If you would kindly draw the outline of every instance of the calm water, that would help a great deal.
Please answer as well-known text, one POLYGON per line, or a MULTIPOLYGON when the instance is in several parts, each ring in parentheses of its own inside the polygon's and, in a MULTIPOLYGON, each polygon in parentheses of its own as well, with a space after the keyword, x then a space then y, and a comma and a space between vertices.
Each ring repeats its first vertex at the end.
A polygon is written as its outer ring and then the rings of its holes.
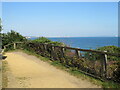
MULTIPOLYGON (((72 37, 68 38, 47 38, 53 41, 57 41, 62 42, 68 45, 68 46, 80 48, 87 49, 94 49, 99 47, 111 45, 118 46, 118 38, 116 37, 72 37)), ((34 39, 36 38, 31 38, 34 39)))

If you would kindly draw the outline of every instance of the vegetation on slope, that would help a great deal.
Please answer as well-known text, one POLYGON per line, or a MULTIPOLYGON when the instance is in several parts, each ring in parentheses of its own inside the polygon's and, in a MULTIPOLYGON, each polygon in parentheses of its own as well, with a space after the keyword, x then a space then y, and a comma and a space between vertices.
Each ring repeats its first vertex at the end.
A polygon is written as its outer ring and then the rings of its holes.
POLYGON ((0 17, 0 33, 2 30, 1 19, 0 17))
POLYGON ((31 40, 32 42, 37 43, 45 43, 54 45, 59 46, 65 46, 65 44, 64 43, 52 41, 47 38, 43 37, 40 37, 34 40, 31 40))
MULTIPOLYGON (((114 79, 113 77, 113 81, 118 82, 120 83, 120 57, 110 56, 107 57, 108 61, 109 62, 111 62, 107 65, 111 67, 109 68, 113 68, 116 63, 117 67, 113 73, 114 79)), ((116 53, 116 54, 120 52, 120 47, 114 46, 103 46, 105 47, 101 47, 95 50, 104 51, 106 51, 110 53, 116 53)))
POLYGON ((2 36, 2 44, 3 46, 14 42, 20 42, 27 41, 27 39, 23 36, 17 32, 16 32, 12 30, 11 31, 7 33, 3 33, 2 36))

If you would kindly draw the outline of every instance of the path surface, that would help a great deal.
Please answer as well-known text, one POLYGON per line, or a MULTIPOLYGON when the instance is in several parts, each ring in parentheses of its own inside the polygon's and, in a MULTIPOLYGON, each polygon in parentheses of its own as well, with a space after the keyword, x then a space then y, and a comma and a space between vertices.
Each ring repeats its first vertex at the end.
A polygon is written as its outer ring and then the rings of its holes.
POLYGON ((6 60, 8 62, 8 66, 10 70, 9 69, 8 76, 8 84, 7 88, 99 88, 99 87, 86 80, 79 79, 75 77, 64 71, 60 70, 49 64, 40 60, 36 57, 34 56, 28 55, 22 52, 10 52, 5 54, 8 56, 6 60))

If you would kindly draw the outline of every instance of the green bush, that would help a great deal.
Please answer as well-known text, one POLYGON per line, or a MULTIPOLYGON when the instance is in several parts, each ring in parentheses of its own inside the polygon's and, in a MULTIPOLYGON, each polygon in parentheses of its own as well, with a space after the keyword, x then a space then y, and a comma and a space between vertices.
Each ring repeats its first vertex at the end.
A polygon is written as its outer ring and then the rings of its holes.
POLYGON ((101 51, 106 51, 110 53, 119 53, 120 51, 120 47, 114 46, 106 46, 102 47, 95 49, 101 51))
MULTIPOLYGON (((120 51, 120 47, 114 46, 103 46, 105 47, 100 47, 94 50, 99 51, 105 52, 103 51, 105 51, 109 53, 114 53, 118 54, 120 51)), ((92 53, 86 52, 84 56, 86 57, 84 58, 88 58, 90 60, 101 60, 101 55, 97 53, 92 53)), ((116 61, 120 60, 120 58, 116 56, 112 56, 108 55, 107 57, 108 61, 116 61)))
POLYGON ((113 77, 114 81, 115 81, 120 83, 120 60, 118 63, 118 67, 117 68, 113 73, 114 79, 113 77))
POLYGON ((65 44, 60 42, 56 42, 52 41, 47 38, 43 37, 40 37, 34 40, 30 40, 35 43, 35 42, 38 43, 45 43, 54 45, 59 46, 65 46, 65 44))
POLYGON ((22 42, 27 41, 27 39, 21 35, 19 33, 12 30, 11 31, 7 33, 3 33, 2 36, 2 44, 3 46, 14 42, 22 42))
MULTIPOLYGON (((107 51, 109 53, 114 53, 118 54, 120 51, 120 47, 114 46, 105 46, 103 47, 98 48, 95 50, 103 51, 107 51)), ((120 58, 116 56, 109 56, 108 54, 108 60, 111 61, 116 61, 120 60, 120 58)))

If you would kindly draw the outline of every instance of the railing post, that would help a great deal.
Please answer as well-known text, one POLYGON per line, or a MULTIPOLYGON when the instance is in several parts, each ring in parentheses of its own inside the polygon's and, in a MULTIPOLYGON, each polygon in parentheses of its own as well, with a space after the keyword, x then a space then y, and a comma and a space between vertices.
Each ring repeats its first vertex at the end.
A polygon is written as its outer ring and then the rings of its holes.
POLYGON ((107 55, 106 54, 102 54, 102 76, 105 80, 107 77, 107 55))
POLYGON ((63 58, 64 56, 64 47, 61 47, 61 54, 63 58))
POLYGON ((51 46, 51 59, 54 60, 54 46, 51 46))
POLYGON ((65 54, 65 48, 64 47, 60 47, 61 51, 61 55, 60 62, 63 63, 64 62, 63 58, 65 58, 64 52, 65 54))
POLYGON ((46 49, 46 44, 43 44, 45 51, 46 49))
POLYGON ((80 58, 80 51, 76 49, 75 51, 76 53, 77 58, 80 58))
POLYGON ((47 44, 43 44, 44 50, 44 56, 47 57, 47 44))
POLYGON ((16 49, 16 43, 14 43, 14 49, 16 49))
POLYGON ((6 46, 4 46, 4 52, 6 50, 6 46))
POLYGON ((5 52, 6 48, 6 46, 4 46, 3 51, 2 49, 1 54, 3 54, 5 52))

